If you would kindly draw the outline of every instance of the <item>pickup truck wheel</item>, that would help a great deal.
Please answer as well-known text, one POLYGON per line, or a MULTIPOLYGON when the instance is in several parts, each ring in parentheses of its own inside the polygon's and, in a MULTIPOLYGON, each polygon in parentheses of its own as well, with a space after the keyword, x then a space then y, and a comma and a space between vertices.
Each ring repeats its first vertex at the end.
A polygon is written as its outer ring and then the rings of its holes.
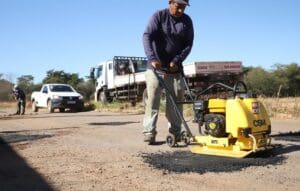
POLYGON ((48 112, 51 113, 55 112, 54 111, 54 108, 52 107, 52 103, 50 99, 47 103, 48 112))
POLYGON ((79 112, 83 111, 83 107, 79 107, 75 110, 78 112, 79 112))
POLYGON ((65 112, 65 108, 59 108, 60 113, 61 112, 65 112))
POLYGON ((32 103, 32 111, 34 112, 38 112, 38 107, 36 106, 36 102, 34 100, 32 103))

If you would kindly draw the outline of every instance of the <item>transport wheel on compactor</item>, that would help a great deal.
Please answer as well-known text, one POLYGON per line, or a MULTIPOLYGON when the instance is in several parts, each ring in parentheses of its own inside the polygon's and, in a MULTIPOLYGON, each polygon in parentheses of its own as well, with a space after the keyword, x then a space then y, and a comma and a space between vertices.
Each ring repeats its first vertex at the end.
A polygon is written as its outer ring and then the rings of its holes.
POLYGON ((168 134, 166 138, 166 142, 169 147, 175 147, 175 146, 177 143, 174 135, 172 134, 168 134))

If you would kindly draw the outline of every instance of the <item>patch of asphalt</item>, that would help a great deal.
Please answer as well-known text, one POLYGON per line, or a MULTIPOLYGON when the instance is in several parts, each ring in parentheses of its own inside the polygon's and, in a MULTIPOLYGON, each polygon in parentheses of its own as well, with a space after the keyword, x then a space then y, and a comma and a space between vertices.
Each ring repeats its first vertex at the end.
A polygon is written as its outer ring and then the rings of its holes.
POLYGON ((44 134, 38 133, 22 133, 16 132, 18 133, 0 133, 0 136, 1 140, 0 144, 2 143, 7 144, 14 143, 25 142, 29 142, 37 140, 47 138, 49 138, 55 135, 51 134, 47 134, 43 133, 44 134))
POLYGON ((188 151, 161 152, 153 153, 139 153, 138 156, 142 158, 143 161, 151 166, 156 169, 162 170, 165 172, 186 173, 193 172, 197 173, 202 174, 209 172, 213 172, 217 173, 222 172, 227 172, 240 171, 243 169, 254 166, 270 166, 281 165, 288 157, 282 154, 293 151, 300 150, 300 146, 293 145, 287 148, 286 146, 280 145, 275 145, 272 149, 256 153, 245 158, 240 159, 225 157, 213 156, 197 154, 194 154, 188 151))
POLYGON ((292 132, 291 130, 290 132, 282 133, 281 132, 278 134, 272 135, 272 137, 276 140, 286 141, 295 142, 300 142, 300 131, 292 132))

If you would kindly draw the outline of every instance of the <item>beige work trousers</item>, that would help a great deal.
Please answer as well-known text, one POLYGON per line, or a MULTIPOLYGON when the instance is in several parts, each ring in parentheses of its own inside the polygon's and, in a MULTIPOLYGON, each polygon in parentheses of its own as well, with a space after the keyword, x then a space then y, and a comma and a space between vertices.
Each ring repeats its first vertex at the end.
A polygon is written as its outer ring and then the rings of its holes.
MULTIPOLYGON (((159 81, 155 75, 153 70, 148 69, 145 74, 146 82, 147 93, 148 97, 146 101, 145 113, 144 117, 143 126, 143 131, 144 135, 151 135, 155 136, 157 132, 156 131, 156 127, 158 118, 160 102, 161 98, 162 87, 159 85, 159 81)), ((168 121, 169 132, 177 136, 180 134, 181 128, 181 124, 182 122, 179 116, 177 115, 173 105, 172 104, 168 95, 167 94, 169 93, 177 100, 182 101, 184 97, 184 83, 182 78, 180 74, 166 74, 164 75, 160 75, 168 88, 170 92, 166 92, 166 117, 168 121)), ((182 104, 177 105, 182 115, 182 104)))

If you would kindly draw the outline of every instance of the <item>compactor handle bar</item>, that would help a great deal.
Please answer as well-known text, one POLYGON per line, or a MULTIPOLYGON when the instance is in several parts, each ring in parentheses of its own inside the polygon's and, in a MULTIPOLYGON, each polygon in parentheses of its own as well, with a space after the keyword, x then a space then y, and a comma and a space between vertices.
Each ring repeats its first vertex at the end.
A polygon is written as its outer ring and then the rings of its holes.
POLYGON ((215 83, 211 85, 207 88, 197 94, 198 96, 203 94, 210 90, 211 89, 217 86, 220 86, 232 91, 233 91, 233 95, 235 98, 236 94, 241 93, 247 93, 247 88, 246 84, 242 81, 237 81, 234 86, 235 87, 231 87, 223 83, 219 82, 215 83), (238 87, 241 86, 242 86, 244 90, 245 91, 238 91, 238 87))
MULTIPOLYGON (((159 83, 163 89, 164 88, 167 94, 174 109, 177 116, 177 117, 181 119, 182 123, 185 128, 187 132, 188 137, 193 137, 192 133, 189 127, 188 126, 186 121, 182 115, 177 105, 176 99, 173 96, 170 92, 169 88, 167 86, 157 70, 155 68, 153 71, 159 82, 159 83)), ((182 74, 182 76, 184 80, 184 76, 182 74)))
MULTIPOLYGON (((184 83, 186 89, 188 93, 189 99, 192 101, 188 102, 184 102, 180 101, 182 103, 189 103, 194 101, 194 98, 193 98, 191 90, 188 84, 187 80, 183 71, 182 69, 181 71, 179 71, 180 76, 182 79, 184 83)), ((164 75, 168 75, 167 70, 168 69, 161 69, 159 70, 155 69, 153 70, 156 75, 160 75, 158 74, 164 75)), ((173 74, 172 72, 171 75, 173 74)), ((178 73, 173 73, 176 74, 178 73)))
POLYGON ((246 84, 242 81, 237 81, 234 86, 233 91, 233 95, 235 98, 236 94, 243 93, 247 93, 248 92, 246 84), (240 84, 242 86, 244 90, 240 91, 238 91, 238 88, 240 84))

